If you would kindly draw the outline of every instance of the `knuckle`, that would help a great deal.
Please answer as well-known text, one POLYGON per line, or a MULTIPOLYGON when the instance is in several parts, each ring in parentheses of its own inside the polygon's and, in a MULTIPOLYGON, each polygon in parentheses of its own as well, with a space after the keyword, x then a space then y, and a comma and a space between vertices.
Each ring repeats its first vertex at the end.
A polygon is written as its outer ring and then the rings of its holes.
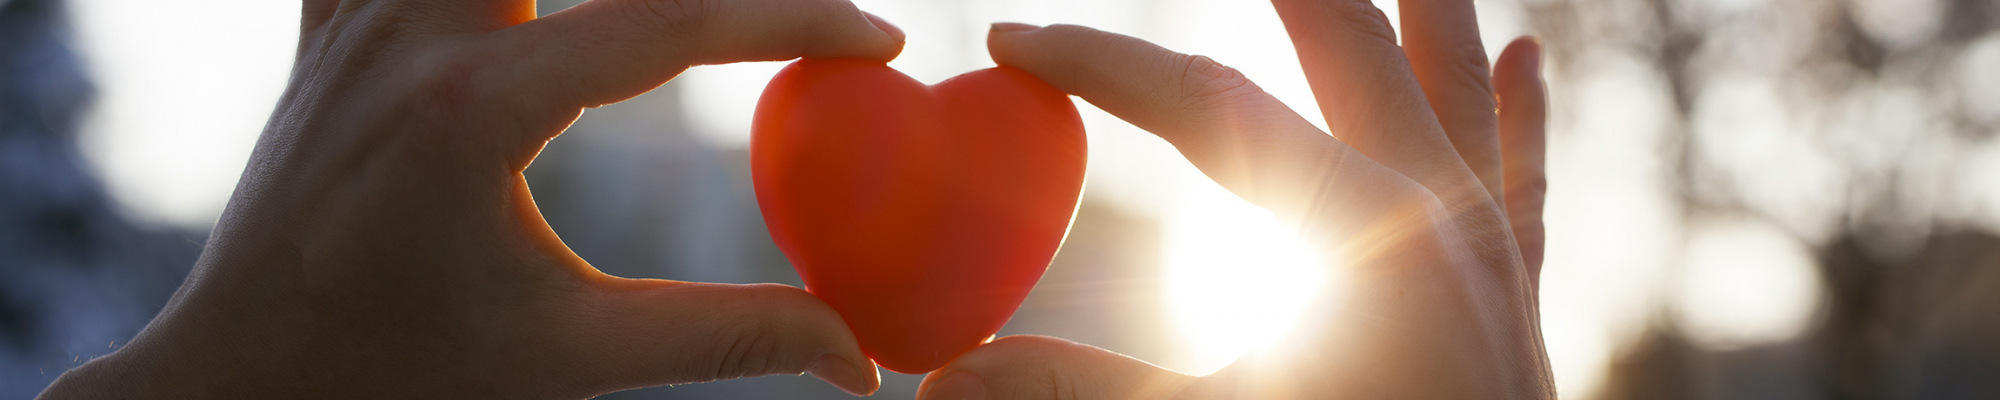
POLYGON ((1196 110, 1210 110, 1223 108, 1245 97, 1262 91, 1241 72, 1217 62, 1206 56, 1189 56, 1176 54, 1180 59, 1180 96, 1186 108, 1196 110))
POLYGON ((1065 368, 1045 368, 1040 375, 1042 384, 1038 398, 1057 400, 1077 400, 1082 399, 1082 388, 1086 384, 1085 379, 1079 376, 1075 372, 1065 368))
POLYGON ((492 68, 478 56, 462 52, 433 52, 431 56, 421 58, 416 61, 423 65, 423 71, 415 75, 414 82, 409 87, 412 102, 406 109, 411 111, 423 127, 420 131, 441 134, 451 133, 476 118, 481 101, 492 98, 481 92, 486 86, 481 82, 492 68))
POLYGON ((740 323, 739 328, 722 358, 717 364, 716 379, 725 379, 767 375, 774 372, 776 363, 774 361, 778 352, 779 334, 772 324, 756 322, 740 323))
MULTIPOLYGON (((1421 207, 1413 207, 1434 223, 1430 233, 1419 237, 1427 239, 1419 248, 1434 249, 1457 249, 1462 251, 1449 253, 1466 257, 1459 260, 1484 267, 1487 272, 1503 279, 1511 279, 1520 272, 1518 247, 1511 234, 1509 217, 1500 204, 1493 202, 1446 201, 1436 195, 1436 190, 1425 190, 1432 195, 1422 197, 1421 207)), ((1474 192, 1480 189, 1467 189, 1466 192, 1474 192)))
POLYGON ((1405 213, 1415 218, 1410 220, 1430 221, 1433 225, 1453 220, 1453 213, 1443 199, 1430 188, 1414 181, 1408 181, 1407 189, 1396 191, 1404 197, 1400 203, 1408 205, 1409 210, 1405 213))
POLYGON ((815 331, 801 325, 807 324, 796 315, 798 295, 811 296, 788 286, 769 284, 758 284, 732 290, 720 304, 733 304, 725 318, 731 321, 720 326, 717 336, 725 339, 713 355, 713 374, 709 379, 724 379, 768 375, 780 372, 785 366, 781 360, 787 354, 785 345, 799 333, 815 331))
POLYGON ((1318 3, 1325 8, 1324 12, 1336 17, 1338 22, 1337 26, 1369 38, 1382 41, 1392 45, 1397 43, 1395 31, 1385 13, 1377 7, 1369 0, 1338 0, 1318 3))
POLYGON ((1440 55, 1446 63, 1446 77, 1452 84, 1469 88, 1487 95, 1478 98, 1490 103, 1494 90, 1491 77, 1492 72, 1490 63, 1484 48, 1477 43, 1464 43, 1445 50, 1440 55))
MULTIPOLYGON (((729 379, 770 374, 773 370, 783 328, 778 324, 762 318, 735 319, 735 321, 722 325, 719 336, 725 338, 726 345, 719 348, 713 361, 714 371, 710 379, 729 379)), ((757 296, 747 296, 754 302, 757 296)))
POLYGON ((670 32, 680 32, 684 34, 699 31, 715 9, 715 0, 641 0, 636 2, 644 14, 663 26, 670 32))
POLYGON ((1319 193, 1328 196, 1337 196, 1331 192, 1353 186, 1357 183, 1377 188, 1367 201, 1366 211, 1360 214, 1369 216, 1356 221, 1343 235, 1370 233, 1381 233, 1386 243, 1400 243, 1426 237, 1432 237, 1453 221, 1452 214, 1445 202, 1431 188, 1399 174, 1381 179, 1373 179, 1366 182, 1327 181, 1322 183, 1319 193))
POLYGON ((442 102, 447 105, 462 105, 470 103, 480 98, 474 90, 481 86, 476 83, 488 69, 487 64, 478 57, 460 52, 449 52, 428 62, 430 68, 423 74, 415 88, 425 94, 426 100, 442 102))

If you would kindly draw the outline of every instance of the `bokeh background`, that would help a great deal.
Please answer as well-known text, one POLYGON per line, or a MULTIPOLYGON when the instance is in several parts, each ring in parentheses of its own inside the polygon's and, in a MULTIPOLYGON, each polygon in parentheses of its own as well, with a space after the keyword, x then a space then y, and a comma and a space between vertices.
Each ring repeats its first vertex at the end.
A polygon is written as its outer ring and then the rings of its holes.
MULTIPOLYGON (((1543 279, 1543 324, 1561 395, 1576 399, 2000 399, 2000 140, 2000 0, 1475 0, 1490 55, 1518 34, 1541 37, 1551 98, 1547 264, 1543 279)), ((62 372, 123 345, 156 313, 191 267, 283 85, 296 38, 297 3, 286 1, 0 0, 0 398, 29 398, 62 372)), ((1080 101, 1092 153, 1085 195, 1068 240, 1045 277, 1002 334, 1048 334, 1108 348, 1184 372, 1209 373, 1282 331, 1312 291, 1341 289, 1336 278, 1267 214, 1209 183, 1167 144, 1080 101)), ((799 283, 764 231, 747 178, 748 121, 763 84, 783 63, 702 66, 638 99, 589 111, 527 171, 546 218, 576 252, 609 274, 686 280, 799 283)), ((909 32, 909 46, 894 66, 927 83, 990 65, 983 43, 988 22, 1073 23, 1129 34, 1235 66, 1312 121, 1319 115, 1271 5, 1245 0, 855 0, 909 32)), ((622 392, 606 398, 842 399, 846 395, 809 377, 778 376, 622 392)), ((885 372, 884 398, 910 398, 920 377, 885 372)), ((547 0, 544 14, 576 2, 547 0)), ((1376 3, 1395 16, 1393 0, 1376 3)))

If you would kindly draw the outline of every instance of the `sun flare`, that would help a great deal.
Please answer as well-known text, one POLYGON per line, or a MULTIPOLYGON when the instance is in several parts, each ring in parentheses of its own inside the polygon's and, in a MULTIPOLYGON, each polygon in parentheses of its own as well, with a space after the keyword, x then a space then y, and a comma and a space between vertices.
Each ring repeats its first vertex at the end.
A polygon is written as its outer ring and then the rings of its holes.
POLYGON ((1188 374, 1205 375, 1221 369, 1243 355, 1268 346, 1295 323, 1329 277, 1324 259, 1295 235, 1296 230, 1276 221, 1270 212, 1250 204, 1212 184, 1191 191, 1167 216, 1163 251, 1163 297, 1179 356, 1164 365, 1188 374))

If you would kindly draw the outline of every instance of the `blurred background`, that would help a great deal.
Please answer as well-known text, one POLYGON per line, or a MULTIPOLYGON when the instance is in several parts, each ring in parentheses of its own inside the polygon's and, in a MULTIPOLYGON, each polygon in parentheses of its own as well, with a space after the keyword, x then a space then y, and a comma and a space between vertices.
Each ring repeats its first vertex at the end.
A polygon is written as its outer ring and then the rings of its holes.
MULTIPOLYGON (((2000 399, 2000 140, 2000 0, 1476 0, 1490 55, 1518 34, 1541 37, 1551 97, 1549 247, 1542 289, 1543 324, 1561 395, 1576 399, 2000 399)), ((158 311, 192 265, 286 79, 296 38, 297 3, 284 1, 0 0, 0 398, 29 398, 63 371, 122 346, 158 311)), ((1085 195, 1067 242, 1036 290, 1001 334, 1052 334, 1118 351, 1190 374, 1210 373, 1280 333, 1314 291, 1340 289, 1319 259, 1264 213, 1208 182, 1165 143, 1078 100, 1089 134, 1091 157, 1085 195)), ((576 252, 606 272, 629 277, 799 284, 764 230, 748 182, 746 150, 751 112, 763 85, 782 62, 698 67, 644 97, 589 111, 527 171, 546 218, 576 252)), ((1234 65, 1316 124, 1319 116, 1282 28, 1268 3, 1244 0, 855 0, 909 32, 909 46, 893 66, 927 83, 990 65, 983 42, 988 22, 1073 23, 1128 34, 1234 65)), ((808 377, 779 376, 622 392, 606 398, 845 399, 838 390, 808 377)), ((883 397, 910 398, 920 377, 884 372, 883 397)), ((547 0, 544 14, 576 2, 547 0)), ((1395 16, 1394 1, 1376 3, 1395 16)))

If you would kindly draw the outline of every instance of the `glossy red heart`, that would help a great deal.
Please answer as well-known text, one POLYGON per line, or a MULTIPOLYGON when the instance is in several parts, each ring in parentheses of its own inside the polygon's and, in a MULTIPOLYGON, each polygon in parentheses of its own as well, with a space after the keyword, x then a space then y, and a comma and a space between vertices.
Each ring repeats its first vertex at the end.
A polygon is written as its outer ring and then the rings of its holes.
POLYGON ((756 110, 750 154, 756 195, 769 232, 802 277, 806 288, 841 314, 866 354, 891 371, 916 374, 930 371, 992 336, 1009 318, 1042 275, 1065 235, 1081 193, 1087 148, 1079 115, 1066 95, 1023 71, 1007 67, 974 71, 928 87, 878 61, 854 59, 802 60, 781 70, 766 89, 756 110))

